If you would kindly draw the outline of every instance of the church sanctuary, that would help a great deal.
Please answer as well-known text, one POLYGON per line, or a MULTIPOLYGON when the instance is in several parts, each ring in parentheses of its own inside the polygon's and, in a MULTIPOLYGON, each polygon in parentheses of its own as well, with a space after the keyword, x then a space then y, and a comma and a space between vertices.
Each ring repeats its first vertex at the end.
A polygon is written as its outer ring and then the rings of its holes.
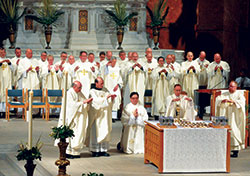
POLYGON ((250 105, 250 70, 250 0, 66 0, 0 0, 0 152, 0 176, 140 176, 163 175, 178 176, 182 175, 199 176, 207 175, 216 176, 250 176, 250 105))

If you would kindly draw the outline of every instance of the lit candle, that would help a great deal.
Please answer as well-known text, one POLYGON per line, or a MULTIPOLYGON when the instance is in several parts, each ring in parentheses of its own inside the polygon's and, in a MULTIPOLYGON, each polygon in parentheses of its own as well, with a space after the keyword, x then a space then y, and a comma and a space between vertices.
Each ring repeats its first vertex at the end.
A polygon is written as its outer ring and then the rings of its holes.
POLYGON ((33 96, 33 92, 32 89, 29 93, 29 116, 28 131, 28 149, 32 149, 32 108, 33 96))
POLYGON ((63 101, 64 99, 63 104, 63 125, 65 125, 66 117, 66 109, 67 95, 67 87, 68 77, 68 73, 66 70, 64 77, 65 75, 64 88, 64 97, 63 101))

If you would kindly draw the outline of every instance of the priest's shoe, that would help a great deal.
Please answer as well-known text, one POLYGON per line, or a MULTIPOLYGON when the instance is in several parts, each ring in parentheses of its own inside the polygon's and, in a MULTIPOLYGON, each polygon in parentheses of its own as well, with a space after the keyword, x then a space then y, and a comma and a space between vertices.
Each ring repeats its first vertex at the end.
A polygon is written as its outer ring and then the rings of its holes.
POLYGON ((108 157, 111 155, 109 153, 105 152, 100 152, 101 155, 99 156, 103 156, 108 157))
POLYGON ((236 158, 238 157, 238 152, 240 151, 235 150, 231 151, 234 153, 230 155, 231 157, 236 158))
POLYGON ((92 152, 92 157, 99 157, 100 156, 99 152, 92 152))

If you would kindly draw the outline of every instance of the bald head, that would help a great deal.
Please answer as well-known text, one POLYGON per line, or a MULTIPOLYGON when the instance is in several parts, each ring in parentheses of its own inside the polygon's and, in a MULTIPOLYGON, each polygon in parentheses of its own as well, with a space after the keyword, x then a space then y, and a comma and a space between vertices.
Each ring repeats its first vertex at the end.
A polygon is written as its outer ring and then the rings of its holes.
POLYGON ((33 54, 31 49, 27 49, 25 55, 26 53, 26 57, 29 59, 31 59, 33 55, 33 54))
POLYGON ((68 63, 71 65, 75 63, 75 59, 73 55, 70 55, 68 58, 68 63))
POLYGON ((106 58, 109 60, 111 60, 112 56, 112 52, 111 51, 107 51, 106 54, 106 58))
POLYGON ((166 63, 168 64, 172 63, 172 55, 168 54, 166 58, 166 63))
POLYGON ((176 59, 174 54, 170 55, 172 56, 172 63, 174 63, 176 59))
POLYGON ((82 88, 82 84, 78 81, 74 81, 73 84, 73 86, 72 86, 74 90, 76 93, 80 92, 82 88))
POLYGON ((146 56, 148 64, 149 63, 153 62, 152 61, 152 57, 153 59, 152 53, 148 53, 146 56))
POLYGON ((214 60, 218 65, 220 63, 221 59, 221 57, 219 53, 215 53, 217 54, 214 54, 214 60))
POLYGON ((149 53, 152 54, 152 49, 151 48, 147 48, 145 52, 147 56, 149 53))
POLYGON ((186 55, 187 60, 191 62, 192 61, 194 56, 193 57, 193 53, 189 51, 187 54, 187 57, 186 55))
POLYGON ((234 93, 237 89, 237 83, 235 81, 231 81, 229 85, 229 91, 230 93, 234 93))
POLYGON ((199 55, 200 60, 203 61, 205 59, 206 55, 205 51, 201 51, 199 55))

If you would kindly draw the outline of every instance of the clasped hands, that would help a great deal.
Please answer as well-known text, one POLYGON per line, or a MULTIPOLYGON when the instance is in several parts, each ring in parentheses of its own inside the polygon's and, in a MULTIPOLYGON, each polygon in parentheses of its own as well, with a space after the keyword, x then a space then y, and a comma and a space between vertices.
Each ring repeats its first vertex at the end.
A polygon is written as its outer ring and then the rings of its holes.
POLYGON ((218 68, 222 71, 223 70, 222 66, 216 66, 214 70, 216 71, 218 68))
POLYGON ((136 66, 140 68, 141 70, 142 66, 138 63, 135 63, 132 68, 134 69, 136 66))
POLYGON ((6 59, 0 62, 0 63, 4 63, 5 62, 9 64, 10 62, 10 60, 6 59))
MULTIPOLYGON (((33 69, 31 65, 27 70, 26 73, 27 71, 27 73, 33 69)), ((39 72, 39 66, 36 66, 35 69, 35 71, 39 72)))
POLYGON ((195 70, 195 68, 196 67, 192 66, 188 68, 188 71, 192 69, 193 70, 195 70))
POLYGON ((235 102, 233 100, 225 99, 221 101, 223 102, 221 103, 230 103, 235 104, 235 102))
MULTIPOLYGON (((173 102, 180 101, 180 98, 176 98, 171 101, 173 102)), ((186 96, 185 100, 190 101, 192 101, 192 99, 187 97, 186 96)))
POLYGON ((134 117, 137 118, 139 116, 138 109, 136 108, 133 113, 134 117))

